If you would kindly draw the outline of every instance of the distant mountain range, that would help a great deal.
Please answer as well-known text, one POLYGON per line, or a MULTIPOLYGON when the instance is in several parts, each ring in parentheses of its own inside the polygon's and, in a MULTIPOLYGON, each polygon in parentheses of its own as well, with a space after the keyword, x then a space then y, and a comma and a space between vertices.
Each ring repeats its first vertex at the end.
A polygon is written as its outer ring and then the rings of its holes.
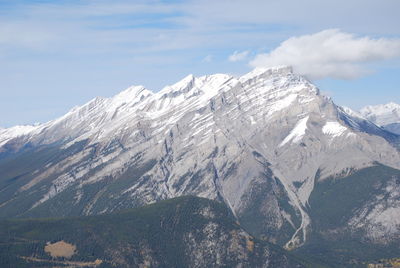
POLYGON ((400 135, 400 105, 392 102, 384 105, 368 106, 363 108, 360 112, 364 117, 373 122, 381 126, 387 130, 400 135))
POLYGON ((41 125, 0 129, 0 218, 31 217, 57 217, 105 214, 185 195, 195 195, 224 203, 245 230, 255 237, 321 260, 328 258, 335 267, 361 265, 364 261, 397 256, 400 249, 400 138, 387 124, 389 116, 378 108, 365 108, 359 113, 337 105, 330 99, 320 94, 318 88, 305 78, 294 73, 290 67, 257 69, 240 77, 218 74, 200 77, 189 76, 155 94, 141 86, 131 87, 112 98, 97 98, 80 107, 76 107, 62 117, 41 125))

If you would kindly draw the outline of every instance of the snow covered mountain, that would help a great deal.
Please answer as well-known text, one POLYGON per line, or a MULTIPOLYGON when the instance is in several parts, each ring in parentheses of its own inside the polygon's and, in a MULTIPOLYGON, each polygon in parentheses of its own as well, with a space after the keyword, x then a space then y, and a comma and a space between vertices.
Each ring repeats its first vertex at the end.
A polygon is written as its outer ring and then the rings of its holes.
POLYGON ((349 109, 336 106, 332 100, 321 95, 316 87, 303 77, 293 73, 290 67, 258 69, 240 77, 220 74, 197 77, 190 75, 155 94, 141 86, 131 87, 112 98, 97 98, 80 107, 76 107, 62 117, 41 125, 0 130, 0 217, 54 216, 100 214, 183 195, 195 195, 225 202, 245 228, 257 236, 292 249, 306 244, 313 235, 331 234, 328 232, 363 234, 360 239, 369 243, 391 243, 400 241, 400 224, 397 218, 386 217, 400 212, 397 181, 400 167, 399 136, 388 132, 349 109), (355 192, 346 197, 352 205, 338 208, 344 210, 342 222, 335 226, 323 225, 323 220, 331 209, 314 210, 326 201, 320 191, 329 182, 353 182, 353 177, 366 169, 384 170, 374 191, 363 192, 367 197, 357 199, 358 187, 364 186, 363 178, 353 186, 355 192), (384 192, 391 198, 379 198, 384 192), (370 238, 369 230, 376 230, 370 238))
POLYGON ((400 105, 391 101, 390 103, 382 105, 368 106, 361 109, 360 112, 364 117, 376 124, 381 126, 387 130, 400 135, 400 105))

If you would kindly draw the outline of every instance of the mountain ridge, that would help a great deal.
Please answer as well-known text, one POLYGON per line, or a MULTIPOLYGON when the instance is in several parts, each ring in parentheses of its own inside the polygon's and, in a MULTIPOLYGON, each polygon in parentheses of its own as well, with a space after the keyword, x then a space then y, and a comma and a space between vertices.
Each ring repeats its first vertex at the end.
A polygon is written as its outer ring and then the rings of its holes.
POLYGON ((308 201, 318 181, 351 174, 355 170, 361 170, 379 163, 396 169, 400 169, 400 155, 396 146, 399 137, 337 105, 329 98, 322 96, 317 87, 305 78, 293 73, 290 66, 266 69, 257 69, 239 78, 221 74, 199 77, 189 76, 157 93, 151 93, 142 87, 132 87, 110 99, 97 98, 57 119, 39 126, 26 135, 6 140, 0 148, 6 156, 0 163, 0 171, 4 172, 1 188, 4 194, 0 201, 0 216, 29 216, 53 214, 57 216, 101 214, 188 194, 204 197, 224 202, 241 222, 261 237, 290 249, 300 247, 307 242, 313 228, 308 201), (17 170, 12 168, 26 160, 36 159, 32 165, 17 170), (249 218, 258 218, 255 225, 249 218), (19 208, 13 212, 12 206, 19 208))

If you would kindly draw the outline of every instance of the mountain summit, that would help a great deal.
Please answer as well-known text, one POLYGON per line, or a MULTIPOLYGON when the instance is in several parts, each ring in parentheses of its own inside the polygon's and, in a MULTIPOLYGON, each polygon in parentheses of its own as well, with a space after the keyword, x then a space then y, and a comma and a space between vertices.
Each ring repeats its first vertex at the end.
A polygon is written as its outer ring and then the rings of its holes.
POLYGON ((364 117, 381 126, 387 130, 400 135, 400 105, 391 101, 390 103, 382 105, 367 106, 361 109, 360 112, 364 117))
MULTIPOLYGON (((240 77, 219 74, 196 77, 190 75, 155 94, 141 86, 131 87, 112 98, 97 98, 57 119, 41 125, 0 130, 0 192, 0 217, 56 216, 102 214, 183 195, 195 195, 224 202, 243 226, 256 236, 292 249, 305 245, 315 233, 326 234, 334 230, 339 234, 356 233, 369 243, 391 243, 400 232, 397 219, 382 216, 400 212, 400 206, 395 196, 392 201, 377 198, 381 194, 395 195, 397 172, 400 168, 399 137, 348 109, 335 105, 332 100, 321 95, 317 87, 303 77, 294 73, 290 67, 257 69, 240 77), (368 198, 352 200, 357 195, 349 193, 350 206, 338 208, 344 210, 342 221, 335 226, 319 225, 329 211, 319 214, 315 212, 313 203, 319 195, 322 185, 331 182, 354 182, 349 177, 368 168, 386 170, 375 190, 367 193, 368 198)), ((364 184, 361 179, 354 189, 364 184)))

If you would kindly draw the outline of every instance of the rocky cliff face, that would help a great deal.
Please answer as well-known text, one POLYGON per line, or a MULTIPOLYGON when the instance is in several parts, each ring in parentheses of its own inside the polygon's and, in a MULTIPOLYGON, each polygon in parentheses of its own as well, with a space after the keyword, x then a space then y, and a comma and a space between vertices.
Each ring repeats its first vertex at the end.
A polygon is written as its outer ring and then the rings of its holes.
MULTIPOLYGON (((335 105, 332 100, 321 95, 316 87, 304 78, 293 73, 289 66, 269 69, 257 69, 239 78, 221 74, 199 77, 189 76, 155 94, 142 87, 132 87, 110 99, 97 98, 83 106, 75 108, 63 117, 39 126, 29 128, 0 130, 1 148, 0 164, 1 178, 0 215, 4 217, 50 215, 56 216, 101 214, 188 194, 219 200, 227 204, 245 228, 258 236, 291 249, 301 246, 307 241, 313 227, 312 208, 309 203, 310 196, 319 182, 347 176, 356 171, 379 164, 400 169, 400 155, 397 146, 399 138, 353 112, 335 105)), ((362 216, 354 215, 354 222, 362 216)), ((398 234, 400 229, 396 227, 393 231, 398 234)))

